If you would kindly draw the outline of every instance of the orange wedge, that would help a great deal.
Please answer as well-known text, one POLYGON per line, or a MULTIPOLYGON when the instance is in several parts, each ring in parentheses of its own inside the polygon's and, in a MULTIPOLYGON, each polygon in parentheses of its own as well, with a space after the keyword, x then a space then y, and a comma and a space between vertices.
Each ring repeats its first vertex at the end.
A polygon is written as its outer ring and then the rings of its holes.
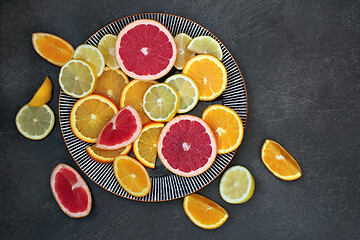
POLYGON ((195 193, 185 197, 183 203, 184 210, 186 214, 193 223, 198 226, 205 229, 214 229, 220 227, 228 218, 228 212, 219 205, 213 201, 205 197, 195 193))
POLYGON ((44 81, 31 100, 28 104, 29 106, 34 107, 39 107, 50 101, 50 100, 52 96, 52 92, 53 86, 51 80, 48 78, 50 77, 46 77, 44 81))
POLYGON ((47 33, 32 33, 32 43, 35 50, 38 54, 46 60, 53 64, 57 66, 62 66, 72 58, 74 53, 74 49, 73 46, 63 39, 55 35, 47 33))
POLYGON ((117 180, 123 189, 131 195, 137 197, 142 197, 146 195, 150 192, 151 188, 151 180, 149 175, 144 166, 135 159, 127 155, 121 155, 116 157, 113 164, 114 173, 117 180))
POLYGON ((117 156, 121 155, 125 154, 123 155, 129 154, 131 150, 132 144, 129 145, 125 147, 119 148, 121 149, 111 150, 105 150, 97 148, 95 144, 94 145, 87 147, 86 150, 87 154, 95 161, 103 163, 112 163, 117 156))
POLYGON ((297 179, 301 177, 302 173, 300 166, 294 158, 278 143, 272 140, 268 139, 264 142, 261 151, 261 157, 263 162, 270 172, 271 172, 277 177, 281 179, 289 181, 297 179))
POLYGON ((232 109, 228 107, 221 105, 211 105, 204 111, 202 115, 202 119, 208 124, 213 131, 215 135, 217 143, 218 151, 217 149, 218 154, 224 154, 233 151, 239 147, 242 141, 243 137, 244 130, 243 125, 241 119, 237 113, 232 109))

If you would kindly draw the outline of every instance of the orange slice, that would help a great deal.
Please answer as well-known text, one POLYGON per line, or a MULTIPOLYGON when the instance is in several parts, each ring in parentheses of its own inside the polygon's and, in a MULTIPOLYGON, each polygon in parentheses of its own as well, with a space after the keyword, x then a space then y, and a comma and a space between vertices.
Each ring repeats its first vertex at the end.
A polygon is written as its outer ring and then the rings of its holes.
POLYGON ((185 197, 183 202, 183 206, 186 214, 193 223, 198 226, 205 229, 214 229, 220 227, 228 218, 228 214, 225 209, 224 209, 219 205, 213 201, 203 196, 194 193, 185 197))
POLYGON ((143 108, 143 98, 145 93, 149 87, 158 83, 158 82, 154 81, 134 80, 132 80, 125 86, 121 94, 120 101, 120 107, 122 108, 126 106, 130 106, 132 107, 138 112, 142 122, 144 124, 149 121, 150 121, 150 119, 144 111, 143 108))
POLYGON ((150 192, 151 188, 151 182, 150 177, 144 166, 135 159, 127 155, 121 155, 116 157, 113 165, 115 177, 123 189, 131 195, 137 197, 142 197, 146 195, 150 192))
POLYGON ((50 77, 46 77, 44 81, 31 100, 28 104, 29 106, 34 107, 39 107, 49 102, 52 96, 52 92, 53 86, 51 80, 48 78, 50 77))
POLYGON ((86 148, 86 151, 89 156, 95 161, 103 163, 112 163, 117 156, 121 155, 125 154, 123 155, 129 154, 131 150, 132 144, 128 145, 119 149, 113 150, 105 150, 97 148, 96 145, 93 145, 86 148))
POLYGON ((95 88, 94 93, 98 93, 108 97, 112 99, 115 103, 119 105, 120 96, 123 89, 129 82, 128 78, 121 70, 117 69, 114 70, 107 67, 105 67, 104 71, 101 76, 97 79, 96 87, 95 88))
POLYGON ((157 145, 159 136, 163 127, 164 127, 164 123, 150 122, 148 122, 143 128, 139 136, 135 141, 133 145, 133 150, 136 157, 141 163, 147 167, 154 169, 155 167, 156 160, 157 156, 157 145))
POLYGON ((35 50, 38 54, 46 60, 53 64, 57 66, 62 66, 72 58, 74 53, 74 49, 73 46, 63 39, 55 35, 47 33, 32 33, 32 43, 35 50))
POLYGON ((209 101, 213 100, 222 94, 226 87, 227 83, 227 72, 225 66, 216 57, 209 55, 204 54, 200 54, 190 59, 185 65, 183 69, 183 73, 189 77, 197 84, 199 91, 199 100, 205 101, 209 101))
POLYGON ((297 179, 301 177, 302 173, 300 166, 294 158, 278 143, 272 140, 267 139, 262 146, 261 155, 262 160, 265 165, 269 170, 271 172, 277 177, 284 180, 288 180, 288 181, 297 179))
POLYGON ((95 143, 102 129, 111 119, 119 110, 117 106, 110 98, 97 94, 93 94, 86 97, 79 99, 73 106, 70 116, 70 125, 73 132, 78 138, 86 142, 95 143))
POLYGON ((232 109, 228 107, 221 105, 211 105, 204 111, 202 115, 202 119, 208 124, 213 131, 215 135, 217 143, 218 150, 217 151, 218 154, 223 154, 231 152, 238 148, 242 142, 244 130, 243 125, 241 119, 237 113, 232 109))

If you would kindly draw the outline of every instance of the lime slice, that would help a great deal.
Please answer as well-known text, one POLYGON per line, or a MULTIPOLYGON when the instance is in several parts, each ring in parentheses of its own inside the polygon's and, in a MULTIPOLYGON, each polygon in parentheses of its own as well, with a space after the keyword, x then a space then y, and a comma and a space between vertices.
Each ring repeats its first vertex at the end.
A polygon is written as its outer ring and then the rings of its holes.
POLYGON ((87 62, 82 60, 72 59, 63 66, 60 71, 59 78, 59 83, 62 90, 67 94, 76 98, 81 98, 85 96, 89 95, 94 91, 97 78, 96 72, 91 64, 87 62))
POLYGON ((73 58, 75 59, 79 59, 84 60, 92 64, 97 74, 97 77, 101 76, 104 70, 105 66, 105 61, 104 57, 99 49, 91 45, 85 44, 78 46, 75 51, 74 54, 73 58))
POLYGON ((195 82, 190 78, 183 74, 177 74, 168 78, 168 79, 164 82, 169 84, 172 86, 179 92, 180 96, 180 105, 178 111, 178 113, 185 113, 193 109, 196 105, 198 101, 199 97, 199 91, 197 86, 195 82))
POLYGON ((44 138, 49 134, 52 129, 54 125, 55 119, 53 112, 48 105, 45 104, 40 107, 31 107, 28 105, 23 106, 19 111, 16 116, 15 121, 18 131, 24 136, 30 139, 35 140, 40 140, 44 138))
POLYGON ((190 41, 187 47, 187 49, 195 53, 202 54, 207 54, 212 55, 219 59, 220 60, 222 60, 223 56, 223 54, 220 46, 218 42, 214 39, 208 36, 199 36, 190 41))
POLYGON ((145 92, 143 100, 143 108, 145 112, 150 119, 154 121, 161 122, 170 120, 174 117, 178 110, 180 103, 180 96, 177 90, 172 86, 165 83, 161 83, 152 86, 145 92))
POLYGON ((189 43, 192 39, 191 37, 184 33, 179 33, 181 34, 177 34, 174 38, 177 48, 177 57, 174 65, 176 69, 180 70, 184 67, 186 62, 191 58, 195 56, 195 53, 191 51, 188 50, 187 47, 189 43))
POLYGON ((249 200, 252 196, 254 191, 255 185, 254 179, 250 172, 245 168, 241 166, 234 166, 225 171, 221 179, 219 188, 221 196, 226 202, 236 204, 243 203, 249 200))
POLYGON ((117 37, 115 35, 109 34, 105 34, 100 40, 98 45, 98 49, 100 50, 103 55, 105 60, 105 64, 110 68, 116 70, 114 69, 119 69, 119 66, 116 59, 115 54, 115 46, 117 37))

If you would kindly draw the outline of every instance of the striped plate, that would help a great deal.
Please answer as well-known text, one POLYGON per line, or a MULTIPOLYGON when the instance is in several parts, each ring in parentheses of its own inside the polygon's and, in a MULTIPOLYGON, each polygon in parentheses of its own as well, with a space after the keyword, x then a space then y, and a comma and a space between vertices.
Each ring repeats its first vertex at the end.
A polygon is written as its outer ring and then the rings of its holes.
MULTIPOLYGON (((90 144, 82 141, 75 136, 70 127, 69 117, 73 105, 77 99, 67 95, 61 91, 59 98, 59 115, 62 134, 66 145, 73 158, 83 172, 92 180, 97 184, 108 191, 122 197, 137 201, 152 202, 166 201, 180 198, 197 191, 205 186, 215 179, 226 167, 234 156, 236 151, 226 154, 218 155, 212 166, 205 172, 197 176, 188 178, 175 175, 168 171, 161 163, 161 161, 157 161, 155 169, 148 169, 152 183, 152 188, 149 194, 144 197, 134 197, 128 194, 118 183, 113 173, 113 168, 112 164, 104 164, 93 161, 87 154, 85 150, 90 144)), ((241 73, 234 59, 230 53, 220 41, 210 32, 205 28, 198 24, 185 18, 169 14, 157 13, 147 13, 129 16, 115 21, 105 26, 91 36, 85 43, 97 46, 100 39, 106 34, 112 34, 117 35, 121 29, 131 22, 140 19, 152 19, 160 22, 166 26, 174 37, 178 33, 184 32, 193 37, 204 35, 210 36, 217 40, 220 44, 223 52, 223 63, 227 69, 228 77, 228 84, 223 94, 218 98, 211 102, 199 102, 195 109, 188 113, 194 115, 201 117, 202 111, 208 106, 214 104, 223 104, 235 110, 241 118, 245 127, 247 116, 247 98, 245 86, 241 73)), ((164 79, 170 75, 178 72, 174 68, 164 79)))

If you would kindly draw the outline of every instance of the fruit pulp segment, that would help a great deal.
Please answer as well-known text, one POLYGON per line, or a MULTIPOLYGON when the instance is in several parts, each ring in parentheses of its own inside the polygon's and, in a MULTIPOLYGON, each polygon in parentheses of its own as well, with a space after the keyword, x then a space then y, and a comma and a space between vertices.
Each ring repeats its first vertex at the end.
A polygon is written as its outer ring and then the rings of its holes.
POLYGON ((157 147, 158 136, 159 136, 162 129, 162 127, 158 127, 160 128, 155 128, 149 129, 145 132, 142 133, 139 139, 139 144, 138 142, 139 147, 139 151, 140 155, 144 157, 152 163, 156 161, 157 147))
POLYGON ((272 145, 267 144, 267 149, 265 149, 265 153, 266 163, 269 167, 271 169, 278 174, 286 176, 287 175, 294 175, 298 173, 299 171, 298 164, 294 161, 292 156, 285 150, 282 148, 270 143, 272 145))
POLYGON ((140 24, 129 30, 123 37, 120 44, 119 53, 126 69, 139 75, 146 75, 150 74, 153 75, 159 73, 167 67, 173 55, 172 45, 169 40, 166 34, 160 30, 157 26, 142 24, 140 24))
POLYGON ((88 198, 87 193, 84 188, 76 186, 77 182, 77 177, 72 171, 63 168, 56 174, 55 179, 55 190, 57 194, 61 204, 68 210, 73 213, 82 212, 87 209, 88 202, 88 198))
POLYGON ((157 87, 153 87, 150 92, 150 93, 145 96, 145 107, 148 111, 153 119, 165 119, 169 117, 174 111, 176 107, 177 100, 177 96, 173 93, 173 91, 168 88, 161 86, 157 87))
POLYGON ((80 62, 71 62, 67 67, 63 68, 62 74, 63 74, 62 78, 62 82, 64 86, 64 90, 65 89, 74 93, 78 95, 80 95, 90 90, 92 86, 92 77, 91 79, 92 74, 91 70, 80 62))
POLYGON ((125 79, 122 74, 120 74, 116 71, 108 70, 103 72, 101 76, 97 79, 96 87, 94 93, 99 93, 103 95, 107 96, 113 100, 118 106, 119 104, 120 96, 122 90, 128 82, 128 79, 125 79))
POLYGON ((164 156, 167 160, 169 164, 172 168, 177 169, 184 172, 189 172, 193 170, 196 170, 204 166, 208 161, 212 153, 211 140, 204 127, 199 122, 195 121, 185 120, 181 120, 170 127, 169 131, 165 136, 163 141, 163 145, 162 152, 164 156))
POLYGON ((226 178, 224 178, 223 183, 223 193, 227 196, 232 199, 238 199, 242 197, 247 191, 247 189, 250 183, 248 178, 245 172, 239 169, 234 169, 226 174, 226 178))
POLYGON ((147 177, 140 167, 138 167, 130 160, 126 158, 122 158, 121 160, 117 161, 117 168, 116 166, 117 175, 122 183, 122 186, 128 188, 126 189, 136 193, 137 193, 141 192, 148 187, 148 184, 147 177))
POLYGON ((93 145, 89 147, 91 148, 91 149, 95 154, 100 156, 104 158, 113 158, 121 154, 125 151, 126 147, 124 147, 114 150, 105 150, 97 148, 95 145, 93 145))
POLYGON ((35 107, 29 107, 23 110, 25 111, 20 115, 19 120, 21 124, 21 128, 30 135, 35 136, 44 134, 45 130, 49 128, 49 126, 51 123, 51 115, 45 108, 35 107))
POLYGON ((36 44, 38 48, 42 55, 46 58, 53 59, 57 59, 54 61, 61 62, 66 62, 70 59, 73 54, 73 50, 68 47, 64 42, 54 37, 48 36, 38 36, 36 40, 36 44))

